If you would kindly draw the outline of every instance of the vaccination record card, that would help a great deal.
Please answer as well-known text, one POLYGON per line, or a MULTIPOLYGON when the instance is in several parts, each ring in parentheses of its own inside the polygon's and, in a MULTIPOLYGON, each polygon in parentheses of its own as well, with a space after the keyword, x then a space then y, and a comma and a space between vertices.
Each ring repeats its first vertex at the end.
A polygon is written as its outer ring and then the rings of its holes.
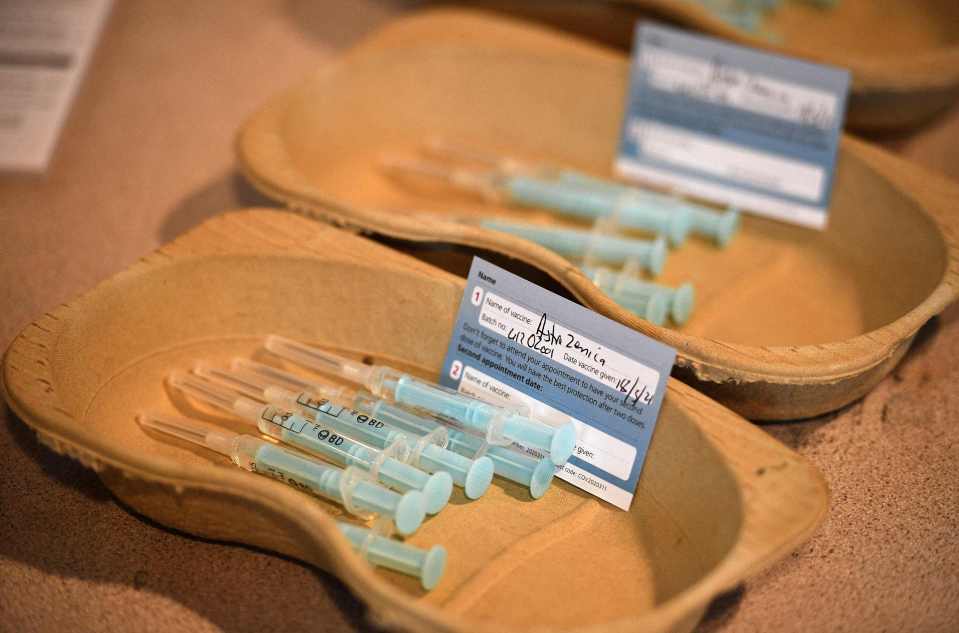
MULTIPOLYGON (((528 408, 539 421, 558 426, 573 421, 577 430, 577 444, 571 459, 557 471, 556 476, 622 509, 629 510, 666 390, 666 385, 675 357, 675 350, 479 258, 474 258, 441 374, 441 384, 489 402, 528 408)), ((533 448, 514 446, 518 450, 541 457, 533 448)))
POLYGON ((622 176, 780 220, 817 229, 825 228, 849 83, 849 71, 739 46, 713 38, 642 22, 636 30, 632 72, 616 167, 622 176))

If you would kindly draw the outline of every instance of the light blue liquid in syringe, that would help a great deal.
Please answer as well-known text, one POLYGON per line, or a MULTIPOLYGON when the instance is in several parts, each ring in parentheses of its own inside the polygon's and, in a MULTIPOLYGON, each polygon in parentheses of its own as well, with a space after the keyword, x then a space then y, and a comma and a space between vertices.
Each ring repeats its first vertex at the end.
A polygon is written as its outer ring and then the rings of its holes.
POLYGON ((495 474, 528 487, 533 498, 538 499, 547 491, 552 481, 556 467, 549 458, 536 459, 506 447, 488 445, 483 438, 473 435, 444 423, 435 418, 424 416, 371 396, 359 394, 357 398, 358 408, 370 407, 365 403, 376 402, 376 413, 396 428, 404 429, 414 434, 428 434, 438 428, 445 428, 448 435, 448 448, 465 457, 472 457, 485 448, 485 456, 492 462, 495 474))
POLYGON ((590 188, 567 182, 530 176, 519 175, 506 178, 504 187, 511 201, 521 205, 549 208, 582 219, 592 220, 602 217, 613 216, 621 226, 652 232, 666 236, 675 247, 684 242, 691 227, 691 220, 688 210, 680 209, 667 210, 647 199, 629 196, 617 191, 590 188))
MULTIPOLYGON (((412 435, 389 424, 387 419, 378 417, 378 412, 387 410, 376 406, 369 407, 359 406, 366 402, 358 395, 352 409, 338 406, 326 398, 333 395, 340 396, 342 390, 332 386, 310 382, 281 370, 243 359, 234 359, 231 371, 201 367, 197 367, 198 374, 225 381, 235 389, 264 399, 283 408, 302 412, 306 416, 374 447, 386 448, 400 442, 409 447, 409 463, 420 469, 437 474, 437 478, 451 477, 453 482, 462 487, 467 497, 471 499, 479 498, 489 487, 493 474, 493 465, 488 459, 470 460, 445 448, 447 441, 444 431, 412 435), (297 391, 274 384, 280 381, 296 389, 297 391)), ((381 402, 388 409, 389 403, 381 402)))
POLYGON ((298 415, 271 405, 264 405, 238 395, 219 385, 195 376, 175 373, 169 377, 170 384, 190 395, 254 423, 261 432, 276 439, 344 466, 355 466, 370 473, 374 479, 401 492, 422 491, 426 499, 426 511, 433 515, 445 506, 452 492, 452 479, 444 473, 429 475, 392 456, 398 451, 405 452, 408 448, 400 442, 390 450, 379 451, 366 446, 298 415))
POLYGON ((603 234, 595 231, 565 228, 495 219, 485 219, 480 222, 481 226, 511 234, 534 242, 570 258, 583 258, 587 256, 608 262, 621 263, 633 258, 654 276, 661 274, 668 252, 665 240, 661 238, 649 241, 603 234))
POLYGON ((227 456, 239 467, 275 479, 300 490, 338 502, 353 514, 374 513, 391 517, 398 531, 405 535, 413 533, 421 524, 425 515, 425 501, 421 492, 413 491, 401 495, 375 484, 355 468, 340 469, 297 454, 260 438, 212 428, 186 419, 152 414, 139 414, 137 419, 141 426, 203 446, 227 456))
MULTIPOLYGON (((428 470, 443 470, 450 473, 457 484, 462 487, 467 497, 473 499, 479 498, 489 488, 494 472, 494 463, 484 455, 475 460, 443 447, 429 443, 422 447, 418 463, 428 470)), ((422 427, 407 426, 405 433, 401 431, 402 427, 396 424, 401 416, 412 415, 392 403, 368 394, 358 393, 353 402, 357 410, 368 413, 371 420, 377 421, 409 438, 427 438, 440 431, 445 440, 444 444, 448 444, 448 429, 438 425, 424 432, 422 427)))
POLYGON ((512 410, 493 405, 435 384, 428 383, 386 366, 369 366, 279 336, 268 336, 265 348, 279 356, 317 370, 335 374, 347 380, 361 384, 378 397, 391 399, 400 404, 424 409, 455 420, 471 430, 485 435, 490 444, 506 445, 512 442, 547 453, 555 465, 564 464, 572 454, 576 440, 576 432, 572 422, 553 427, 520 414, 512 410))
POLYGON ((372 391, 394 399, 398 403, 421 408, 458 421, 475 432, 486 433, 490 425, 500 421, 502 425, 501 435, 509 440, 548 451, 556 463, 565 463, 572 452, 575 441, 575 431, 571 424, 564 429, 568 433, 557 433, 554 428, 493 405, 436 385, 432 385, 398 372, 382 371, 380 375, 379 388, 372 391))
POLYGON ((711 237, 721 246, 725 246, 739 227, 739 212, 734 210, 718 213, 701 205, 592 176, 576 170, 546 165, 534 165, 508 157, 492 155, 434 140, 430 145, 430 152, 449 159, 464 159, 469 162, 485 164, 491 169, 484 171, 445 166, 427 161, 394 159, 383 162, 392 171, 415 173, 445 180, 456 187, 477 192, 489 199, 521 205, 551 209, 570 216, 586 220, 612 217, 621 226, 665 235, 673 246, 681 246, 691 230, 711 237))
POLYGON ((721 247, 725 247, 736 234, 740 226, 740 215, 737 209, 728 209, 722 212, 669 195, 648 191, 622 183, 602 179, 572 170, 560 170, 556 180, 565 184, 615 196, 622 196, 632 204, 643 201, 647 204, 664 209, 669 213, 685 216, 684 222, 687 230, 710 237, 721 247))

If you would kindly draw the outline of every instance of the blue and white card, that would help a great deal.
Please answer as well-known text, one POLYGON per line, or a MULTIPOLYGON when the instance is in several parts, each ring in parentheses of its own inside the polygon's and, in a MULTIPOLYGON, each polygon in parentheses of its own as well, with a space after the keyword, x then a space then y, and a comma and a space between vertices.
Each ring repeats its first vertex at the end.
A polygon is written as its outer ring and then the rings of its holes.
MULTIPOLYGON (((555 475, 622 509, 630 507, 661 406, 676 352, 667 346, 529 282, 479 258, 474 258, 441 375, 441 384, 490 402, 530 407, 544 423, 558 425, 573 421, 577 429, 577 445, 572 457, 555 475)), ((538 456, 534 449, 516 447, 538 456)))
POLYGON ((850 73, 843 69, 811 63, 731 44, 717 39, 642 22, 636 28, 630 86, 616 167, 620 175, 696 197, 736 206, 741 210, 821 230, 826 226, 840 133, 845 113, 850 73))

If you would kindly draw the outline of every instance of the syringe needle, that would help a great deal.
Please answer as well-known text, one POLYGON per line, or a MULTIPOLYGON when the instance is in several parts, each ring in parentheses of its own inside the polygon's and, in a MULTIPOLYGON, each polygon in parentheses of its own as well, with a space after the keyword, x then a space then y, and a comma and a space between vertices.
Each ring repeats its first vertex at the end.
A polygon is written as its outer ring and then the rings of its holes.
POLYGON ((504 445, 513 442, 546 452, 555 465, 562 465, 567 461, 575 447, 576 431, 571 422, 554 427, 522 415, 513 410, 491 404, 416 378, 389 367, 365 365, 276 335, 267 336, 265 345, 268 350, 277 355, 310 368, 335 374, 345 379, 362 385, 379 397, 392 399, 401 404, 422 408, 458 421, 468 428, 486 434, 489 444, 504 445))

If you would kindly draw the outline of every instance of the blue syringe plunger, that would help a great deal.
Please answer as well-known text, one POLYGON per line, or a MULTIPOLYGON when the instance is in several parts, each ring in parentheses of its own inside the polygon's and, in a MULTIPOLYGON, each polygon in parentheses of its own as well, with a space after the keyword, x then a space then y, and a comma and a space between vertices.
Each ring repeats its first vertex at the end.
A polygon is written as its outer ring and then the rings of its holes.
POLYGON ((444 573, 447 560, 447 553, 444 547, 437 545, 425 550, 377 534, 366 528, 339 521, 336 525, 356 551, 372 564, 417 577, 424 589, 431 590, 438 584, 444 573))
POLYGON ((530 494, 534 499, 538 499, 544 495, 551 485, 556 469, 554 464, 548 458, 544 458, 538 461, 532 472, 530 479, 529 486, 530 494))
POLYGON ((740 223, 740 215, 738 210, 730 209, 722 214, 719 221, 717 230, 715 234, 715 239, 720 246, 725 247, 736 233, 738 231, 740 223))
POLYGON ((673 321, 679 325, 686 323, 690 317, 694 307, 695 301, 695 293, 693 285, 687 282, 678 287, 673 295, 670 309, 670 313, 673 321))

